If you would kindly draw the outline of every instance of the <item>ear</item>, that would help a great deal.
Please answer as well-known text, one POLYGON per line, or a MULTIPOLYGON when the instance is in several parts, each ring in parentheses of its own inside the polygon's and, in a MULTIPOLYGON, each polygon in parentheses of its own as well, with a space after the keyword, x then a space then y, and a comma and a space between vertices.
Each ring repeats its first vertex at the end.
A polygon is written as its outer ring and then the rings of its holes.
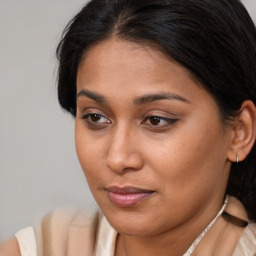
POLYGON ((235 118, 233 126, 231 129, 231 136, 230 145, 228 153, 228 158, 231 162, 242 161, 246 158, 253 146, 255 142, 256 130, 256 109, 254 103, 249 100, 245 100, 241 106, 240 110, 239 115, 235 118))

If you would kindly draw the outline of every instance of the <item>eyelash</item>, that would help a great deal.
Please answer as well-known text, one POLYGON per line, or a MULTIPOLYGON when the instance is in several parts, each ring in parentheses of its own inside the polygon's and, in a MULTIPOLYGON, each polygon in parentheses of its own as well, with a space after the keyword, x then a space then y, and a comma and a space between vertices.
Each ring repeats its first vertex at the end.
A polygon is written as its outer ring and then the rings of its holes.
MULTIPOLYGON (((179 120, 178 119, 170 118, 165 117, 156 115, 152 115, 145 117, 143 121, 142 122, 143 125, 147 125, 156 129, 166 128, 175 123, 179 120), (150 123, 146 123, 151 121, 155 122, 165 122, 165 124, 163 125, 154 124, 150 123)), ((104 127, 109 124, 111 124, 111 122, 109 119, 102 115, 97 113, 90 113, 81 116, 81 119, 85 120, 87 124, 88 125, 92 127, 99 128, 104 127), (99 121, 102 118, 108 120, 105 122, 101 122, 93 121, 92 118, 94 117, 99 118, 99 121)))
POLYGON ((88 114, 82 115, 81 118, 82 119, 86 121, 88 125, 95 126, 101 126, 105 124, 109 124, 112 122, 104 116, 100 114, 96 113, 90 113, 88 114), (102 123, 91 120, 89 120, 89 118, 92 119, 92 117, 101 118, 103 118, 109 121, 102 123))
POLYGON ((170 118, 165 117, 156 115, 150 115, 152 116, 147 116, 142 123, 144 124, 151 119, 151 121, 161 121, 159 122, 163 121, 167 123, 164 125, 158 126, 157 124, 155 125, 151 123, 152 124, 148 124, 151 126, 155 128, 164 128, 169 126, 173 124, 178 121, 178 119, 170 118), (156 120, 153 120, 154 119, 156 120))

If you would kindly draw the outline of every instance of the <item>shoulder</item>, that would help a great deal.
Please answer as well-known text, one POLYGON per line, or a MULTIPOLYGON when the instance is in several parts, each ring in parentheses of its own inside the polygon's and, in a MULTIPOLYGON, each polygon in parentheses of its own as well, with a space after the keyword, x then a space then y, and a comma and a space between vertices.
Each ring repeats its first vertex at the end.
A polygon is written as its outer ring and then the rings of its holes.
POLYGON ((233 255, 236 256, 249 256, 256 255, 256 223, 250 223, 244 230, 244 231, 238 242, 238 243, 233 255))
POLYGON ((88 251, 88 255, 93 251, 98 223, 100 214, 98 210, 94 208, 90 209, 86 208, 59 208, 53 211, 52 211, 43 218, 41 224, 36 232, 39 255, 43 254, 48 255, 56 255, 60 256, 65 255, 69 255, 70 251, 76 252, 76 255, 80 255, 80 251, 88 251))
POLYGON ((36 255, 40 256, 43 255, 62 256, 73 255, 74 251, 76 255, 91 255, 94 248, 98 224, 101 214, 95 207, 90 209, 84 208, 65 207, 56 209, 50 212, 42 218, 39 224, 36 228, 29 227, 21 230, 16 233, 14 238, 11 239, 4 243, 0 248, 0 256, 17 256, 36 255))
POLYGON ((81 209, 71 210, 57 209, 46 216, 42 222, 42 232, 41 230, 42 238, 42 249, 38 255, 70 256, 74 255, 78 256, 83 255, 114 255, 115 243, 117 232, 113 229, 104 216, 99 210, 80 208, 81 209))
POLYGON ((8 240, 3 244, 0 247, 0 256, 21 256, 21 255, 18 242, 16 238, 14 237, 8 240))

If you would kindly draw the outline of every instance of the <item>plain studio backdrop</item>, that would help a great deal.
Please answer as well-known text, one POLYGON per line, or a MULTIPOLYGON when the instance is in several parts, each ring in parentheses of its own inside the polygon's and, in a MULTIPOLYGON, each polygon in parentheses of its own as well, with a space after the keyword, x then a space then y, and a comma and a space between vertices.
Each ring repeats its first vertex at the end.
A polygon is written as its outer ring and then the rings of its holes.
MULTIPOLYGON (((63 113, 58 104, 56 89, 56 74, 57 68, 55 56, 55 50, 63 29, 67 23, 87 1, 81 0, 47 0, 43 1, 35 0, 0 0, 0 159, 0 242, 11 236, 18 230, 29 225, 35 225, 42 215, 59 205, 91 205, 93 200, 78 162, 75 151, 74 138, 74 119, 69 115, 63 113)), ((243 0, 254 21, 256 21, 256 0, 243 0)))

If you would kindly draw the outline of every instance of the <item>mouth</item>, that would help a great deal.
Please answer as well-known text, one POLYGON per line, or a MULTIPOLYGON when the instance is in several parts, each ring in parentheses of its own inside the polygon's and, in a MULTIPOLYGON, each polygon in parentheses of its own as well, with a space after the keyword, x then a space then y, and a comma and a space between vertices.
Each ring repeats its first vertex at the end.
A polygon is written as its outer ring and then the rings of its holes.
POLYGON ((110 200, 113 204, 119 207, 131 207, 137 205, 146 199, 154 193, 154 191, 151 191, 138 188, 134 187, 122 187, 122 188, 114 186, 111 186, 106 189, 110 200))

